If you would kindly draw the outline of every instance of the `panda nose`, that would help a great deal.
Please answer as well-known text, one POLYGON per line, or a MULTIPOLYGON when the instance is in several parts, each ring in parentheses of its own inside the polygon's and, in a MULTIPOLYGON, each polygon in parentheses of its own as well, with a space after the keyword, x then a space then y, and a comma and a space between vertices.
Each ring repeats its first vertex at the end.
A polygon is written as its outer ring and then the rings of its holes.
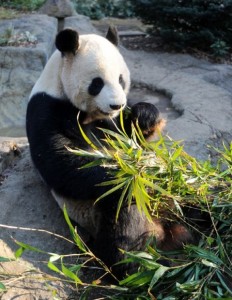
POLYGON ((119 110, 124 106, 122 105, 110 105, 110 108, 113 110, 119 110))

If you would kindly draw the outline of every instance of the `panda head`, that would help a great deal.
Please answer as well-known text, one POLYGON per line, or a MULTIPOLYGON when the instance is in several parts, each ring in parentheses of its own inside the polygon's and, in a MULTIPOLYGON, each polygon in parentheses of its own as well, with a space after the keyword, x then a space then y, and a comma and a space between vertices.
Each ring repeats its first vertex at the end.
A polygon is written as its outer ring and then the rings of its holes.
POLYGON ((56 41, 56 48, 60 51, 62 63, 61 62, 60 77, 61 83, 64 94, 79 110, 87 112, 88 116, 86 123, 91 122, 92 119, 96 119, 114 117, 118 115, 120 110, 124 108, 127 102, 127 96, 130 85, 130 74, 126 64, 117 47, 118 41, 117 31, 110 27, 105 38, 94 34, 84 35, 79 35, 77 31, 70 29, 66 29, 57 34, 56 41))

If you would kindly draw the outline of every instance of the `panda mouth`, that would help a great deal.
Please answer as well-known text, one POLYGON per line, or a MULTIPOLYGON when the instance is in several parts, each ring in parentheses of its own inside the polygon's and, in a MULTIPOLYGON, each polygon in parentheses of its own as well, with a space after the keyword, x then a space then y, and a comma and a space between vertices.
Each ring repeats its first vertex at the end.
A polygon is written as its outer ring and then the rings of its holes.
POLYGON ((97 112, 96 110, 96 115, 107 117, 113 117, 117 115, 118 115, 118 114, 120 110, 113 110, 109 112, 106 112, 98 108, 97 112))
POLYGON ((100 114, 105 116, 109 116, 112 115, 108 112, 105 112, 100 109, 99 108, 96 112, 96 114, 100 114))
POLYGON ((116 111, 112 112, 105 112, 100 109, 98 109, 93 112, 89 114, 88 113, 84 121, 83 120, 83 124, 88 124, 94 121, 102 119, 111 118, 115 118, 113 117, 117 116, 117 112, 116 111))
POLYGON ((102 110, 98 108, 95 112, 94 114, 96 119, 114 118, 119 115, 120 110, 115 111, 117 110, 108 111, 108 112, 102 110))

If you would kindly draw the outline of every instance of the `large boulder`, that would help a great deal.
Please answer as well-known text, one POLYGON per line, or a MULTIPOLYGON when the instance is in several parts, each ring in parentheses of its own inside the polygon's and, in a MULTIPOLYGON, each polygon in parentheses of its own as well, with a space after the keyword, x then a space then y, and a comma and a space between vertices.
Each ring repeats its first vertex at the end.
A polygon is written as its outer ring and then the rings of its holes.
POLYGON ((0 224, 0 257, 4 257, 13 260, 8 262, 1 261, 0 265, 1 281, 6 287, 4 293, 0 290, 0 300, 7 300, 14 299, 23 300, 42 299, 47 300, 57 299, 69 299, 69 295, 72 290, 72 286, 68 283, 57 278, 60 275, 52 271, 48 274, 49 270, 46 266, 49 256, 40 252, 26 251, 20 259, 15 260, 15 251, 19 247, 15 241, 22 242, 38 248, 44 251, 62 254, 76 253, 77 249, 75 245, 61 237, 69 238, 70 234, 62 212, 46 187, 38 175, 32 164, 30 157, 27 140, 26 138, 0 138, 0 224))
POLYGON ((91 22, 90 18, 86 16, 77 14, 79 15, 65 18, 64 23, 64 28, 73 28, 77 30, 80 34, 89 34, 91 33, 100 34, 98 30, 95 28, 91 22))
POLYGON ((7 31, 11 30, 13 35, 25 34, 26 32, 35 38, 35 44, 20 44, 17 46, 10 46, 0 47, 0 64, 1 68, 0 77, 0 135, 11 135, 10 132, 15 128, 17 128, 17 135, 24 135, 25 117, 26 108, 29 95, 32 88, 39 76, 53 50, 54 44, 54 38, 57 32, 57 19, 44 15, 26 15, 18 19, 8 20, 0 20, 0 36, 4 36, 7 31))
POLYGON ((46 15, 52 16, 58 18, 63 18, 76 15, 76 12, 72 3, 68 0, 47 0, 44 5, 40 8, 39 12, 43 14, 48 14, 46 15))

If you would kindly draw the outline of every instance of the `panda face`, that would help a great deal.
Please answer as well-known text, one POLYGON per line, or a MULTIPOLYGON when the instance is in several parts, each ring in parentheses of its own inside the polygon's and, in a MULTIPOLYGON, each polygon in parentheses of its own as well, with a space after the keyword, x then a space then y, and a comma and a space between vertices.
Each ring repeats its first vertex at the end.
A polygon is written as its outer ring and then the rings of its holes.
POLYGON ((65 95, 76 107, 92 116, 93 119, 114 117, 118 115, 120 110, 124 108, 127 102, 127 96, 130 85, 130 76, 129 71, 123 58, 119 52, 116 46, 105 38, 95 35, 82 35, 78 37, 78 42, 74 43, 76 50, 63 51, 61 46, 62 57, 61 78, 62 87, 65 95))
POLYGON ((92 34, 79 36, 75 30, 70 29, 66 29, 57 34, 56 40, 56 45, 57 49, 53 54, 46 65, 40 77, 37 81, 31 93, 30 98, 37 93, 45 93, 58 99, 66 99, 72 102, 79 110, 87 112, 87 118, 85 124, 97 119, 114 117, 118 115, 121 109, 125 107, 130 86, 130 74, 126 64, 117 47, 118 38, 115 30, 109 29, 106 38, 92 34))

